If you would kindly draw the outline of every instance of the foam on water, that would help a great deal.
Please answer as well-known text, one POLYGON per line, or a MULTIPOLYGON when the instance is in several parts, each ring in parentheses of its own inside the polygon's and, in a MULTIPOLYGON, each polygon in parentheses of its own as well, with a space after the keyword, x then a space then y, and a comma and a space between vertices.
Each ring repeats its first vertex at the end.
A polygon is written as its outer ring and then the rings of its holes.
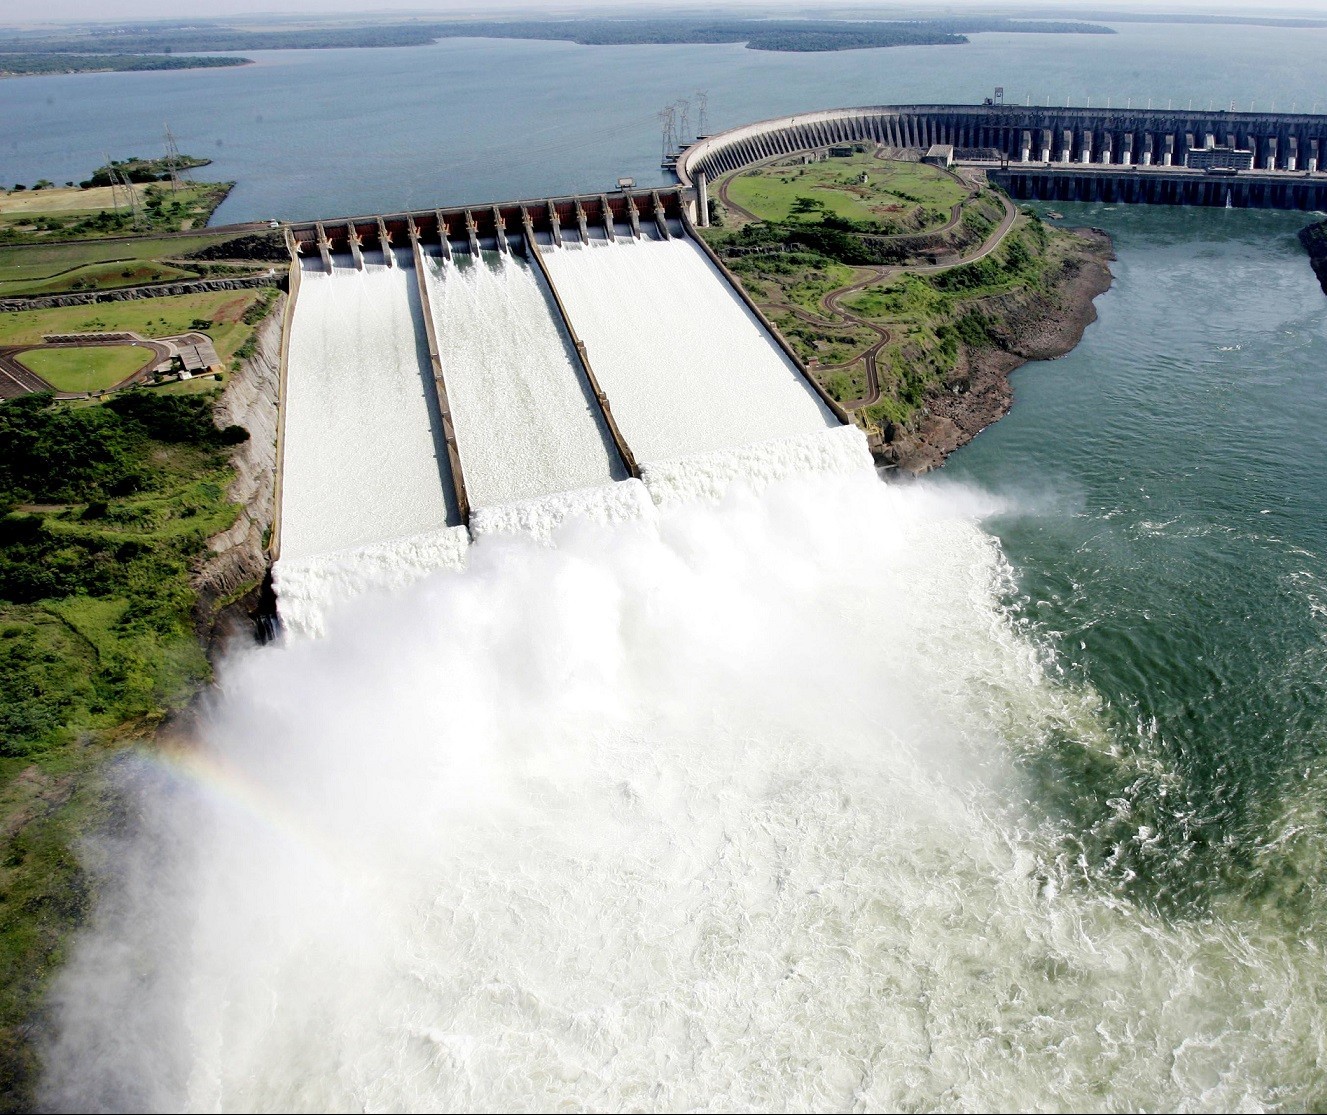
POLYGON ((641 463, 699 454, 753 442, 803 435, 837 425, 837 421, 699 248, 688 239, 644 240, 547 251, 543 256, 626 440, 641 463))
MULTIPOLYGON (((870 469, 872 461, 863 435, 855 427, 838 427, 817 433, 646 466, 643 481, 633 479, 472 510, 469 528, 473 536, 518 534, 547 544, 576 523, 605 525, 655 517, 657 506, 696 500, 717 501, 736 485, 757 492, 774 480, 819 473, 847 473, 870 469)), ((284 558, 274 567, 274 581, 286 630, 297 636, 323 635, 334 612, 345 603, 360 596, 398 590, 436 570, 464 569, 470 534, 457 526, 372 545, 293 559, 284 558)))
POLYGON ((1129 741, 1112 738, 1091 693, 1058 681, 1002 605, 1009 578, 996 543, 972 520, 973 497, 951 487, 882 485, 864 471, 732 489, 723 504, 689 503, 613 526, 582 523, 549 547, 515 537, 479 537, 464 575, 439 574, 341 616, 326 637, 248 652, 226 665, 198 752, 130 779, 139 826, 112 855, 118 875, 60 980, 44 1101, 50 1106, 205 1110, 1154 1109, 1310 1108, 1322 1095, 1321 955, 1268 904, 1167 921, 1115 893, 1032 796, 1027 763, 1071 748, 1128 767, 1129 741))
POLYGON ((435 438, 431 372, 422 327, 422 315, 409 252, 399 252, 395 269, 370 263, 363 272, 340 268, 331 277, 313 269, 303 274, 292 326, 287 376, 281 552, 283 559, 292 559, 409 536, 446 526, 449 520, 447 485, 435 438))
POLYGON ((404 538, 300 558, 283 558, 273 566, 273 586, 278 598, 282 625, 295 636, 318 636, 326 633, 328 619, 337 606, 365 594, 397 591, 436 571, 464 569, 470 536, 465 527, 449 527, 404 538))
POLYGON ((579 519, 598 524, 619 523, 652 515, 655 507, 645 486, 640 480, 630 479, 613 484, 560 493, 554 496, 527 500, 477 510, 471 517, 471 529, 476 537, 487 534, 521 534, 543 542, 550 541, 557 530, 570 520, 579 519))
POLYGON ((759 491, 775 480, 818 473, 853 473, 873 466, 865 435, 856 426, 836 426, 827 430, 676 459, 652 462, 642 466, 642 478, 657 504, 667 505, 698 500, 718 500, 737 480, 759 491))
POLYGON ((465 267, 429 259, 427 269, 431 303, 471 506, 481 508, 609 483, 625 476, 608 431, 542 284, 528 264, 508 254, 494 253, 465 267))

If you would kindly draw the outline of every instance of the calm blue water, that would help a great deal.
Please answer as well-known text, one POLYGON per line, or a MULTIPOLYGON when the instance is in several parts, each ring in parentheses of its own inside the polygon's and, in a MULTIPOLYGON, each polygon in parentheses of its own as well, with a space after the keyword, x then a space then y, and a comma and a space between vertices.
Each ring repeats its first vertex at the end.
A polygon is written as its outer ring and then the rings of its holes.
POLYGON ((527 197, 611 187, 619 174, 659 182, 657 113, 665 104, 703 89, 710 94, 709 130, 810 108, 860 104, 979 100, 1000 83, 1010 100, 1135 103, 1257 103, 1327 107, 1322 56, 1327 32, 1243 28, 1122 26, 1117 36, 981 35, 969 46, 900 48, 804 55, 750 51, 738 46, 582 47, 566 43, 448 40, 431 47, 258 53, 256 65, 232 70, 57 76, 0 81, 0 182, 80 179, 110 156, 160 152, 163 123, 168 120, 184 152, 215 159, 214 176, 239 182, 215 219, 305 218, 527 197))

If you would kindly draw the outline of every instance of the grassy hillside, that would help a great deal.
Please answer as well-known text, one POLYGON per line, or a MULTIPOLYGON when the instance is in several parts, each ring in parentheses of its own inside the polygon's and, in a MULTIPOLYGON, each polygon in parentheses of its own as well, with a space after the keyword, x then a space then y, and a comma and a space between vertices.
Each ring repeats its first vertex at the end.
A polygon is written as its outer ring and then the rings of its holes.
POLYGON ((57 969, 69 930, 83 918, 89 895, 73 848, 105 805, 100 774, 105 758, 183 704, 210 673, 194 628, 191 564, 204 551, 208 537, 231 526, 239 508, 226 502, 229 446, 248 436, 238 426, 219 431, 212 422, 213 399, 132 390, 100 406, 73 408, 35 395, 0 405, 0 936, 0 1110, 29 1108, 36 1069, 31 1041, 34 1013, 51 971, 57 969))
POLYGON ((875 225, 881 235, 924 231, 941 226, 950 219, 952 208, 964 200, 970 190, 948 173, 926 164, 882 160, 865 151, 846 158, 836 158, 801 166, 770 166, 740 173, 726 183, 726 197, 761 221, 782 222, 791 221, 818 222, 827 214, 850 221, 875 225))

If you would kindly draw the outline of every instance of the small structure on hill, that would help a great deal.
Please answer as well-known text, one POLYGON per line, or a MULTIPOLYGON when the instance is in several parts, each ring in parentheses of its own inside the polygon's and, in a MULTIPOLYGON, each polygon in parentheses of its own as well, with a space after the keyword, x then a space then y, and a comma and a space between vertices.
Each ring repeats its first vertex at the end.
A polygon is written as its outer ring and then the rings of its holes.
POLYGON ((933 144, 928 149, 922 159, 923 163, 947 169, 952 166, 954 159, 954 146, 949 144, 933 144))

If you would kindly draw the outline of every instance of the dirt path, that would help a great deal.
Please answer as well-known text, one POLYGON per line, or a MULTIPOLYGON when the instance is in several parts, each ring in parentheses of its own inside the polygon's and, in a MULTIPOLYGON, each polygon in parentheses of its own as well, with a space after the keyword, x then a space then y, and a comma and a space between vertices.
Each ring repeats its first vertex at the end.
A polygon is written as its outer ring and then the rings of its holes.
MULTIPOLYGON (((878 340, 859 358, 865 361, 867 393, 859 399, 844 402, 845 408, 852 410, 879 402, 881 391, 878 368, 878 353, 890 341, 892 334, 888 329, 843 307, 840 299, 869 287, 886 283, 901 274, 934 274, 979 261, 995 250, 1013 226, 1018 214, 1017 208, 1009 198, 998 194, 1005 211, 1001 222, 976 251, 952 263, 905 267, 875 267, 866 277, 823 295, 819 302, 827 316, 834 315, 849 323, 862 327, 876 334, 878 340)), ((844 365, 823 365, 823 370, 834 370, 854 364, 854 360, 844 365)))
MULTIPOLYGON (((841 303, 842 298, 871 286, 885 283, 901 274, 934 274, 979 261, 995 250, 1013 226, 1018 214, 1017 207, 1004 194, 997 194, 1005 212, 1000 223, 975 251, 951 263, 902 267, 873 266, 851 284, 826 293, 818 301, 824 317, 820 319, 785 301, 770 302, 775 306, 808 324, 821 326, 841 323, 861 328, 875 335, 875 340, 865 352, 845 363, 818 365, 816 371, 834 371, 852 367, 861 360, 865 364, 866 394, 856 399, 843 401, 844 408, 851 410, 873 405, 879 401, 881 389, 878 365, 879 352, 893 339, 890 330, 845 308, 841 303)), ((717 185, 718 196, 729 210, 750 221, 760 221, 759 217, 732 200, 728 187, 742 172, 786 159, 786 154, 762 160, 722 178, 717 185)), ((949 222, 933 232, 940 234, 952 230, 962 218, 963 207, 977 195, 975 186, 965 198, 953 206, 949 222)), ((884 148, 878 148, 874 157, 885 158, 884 148)))

